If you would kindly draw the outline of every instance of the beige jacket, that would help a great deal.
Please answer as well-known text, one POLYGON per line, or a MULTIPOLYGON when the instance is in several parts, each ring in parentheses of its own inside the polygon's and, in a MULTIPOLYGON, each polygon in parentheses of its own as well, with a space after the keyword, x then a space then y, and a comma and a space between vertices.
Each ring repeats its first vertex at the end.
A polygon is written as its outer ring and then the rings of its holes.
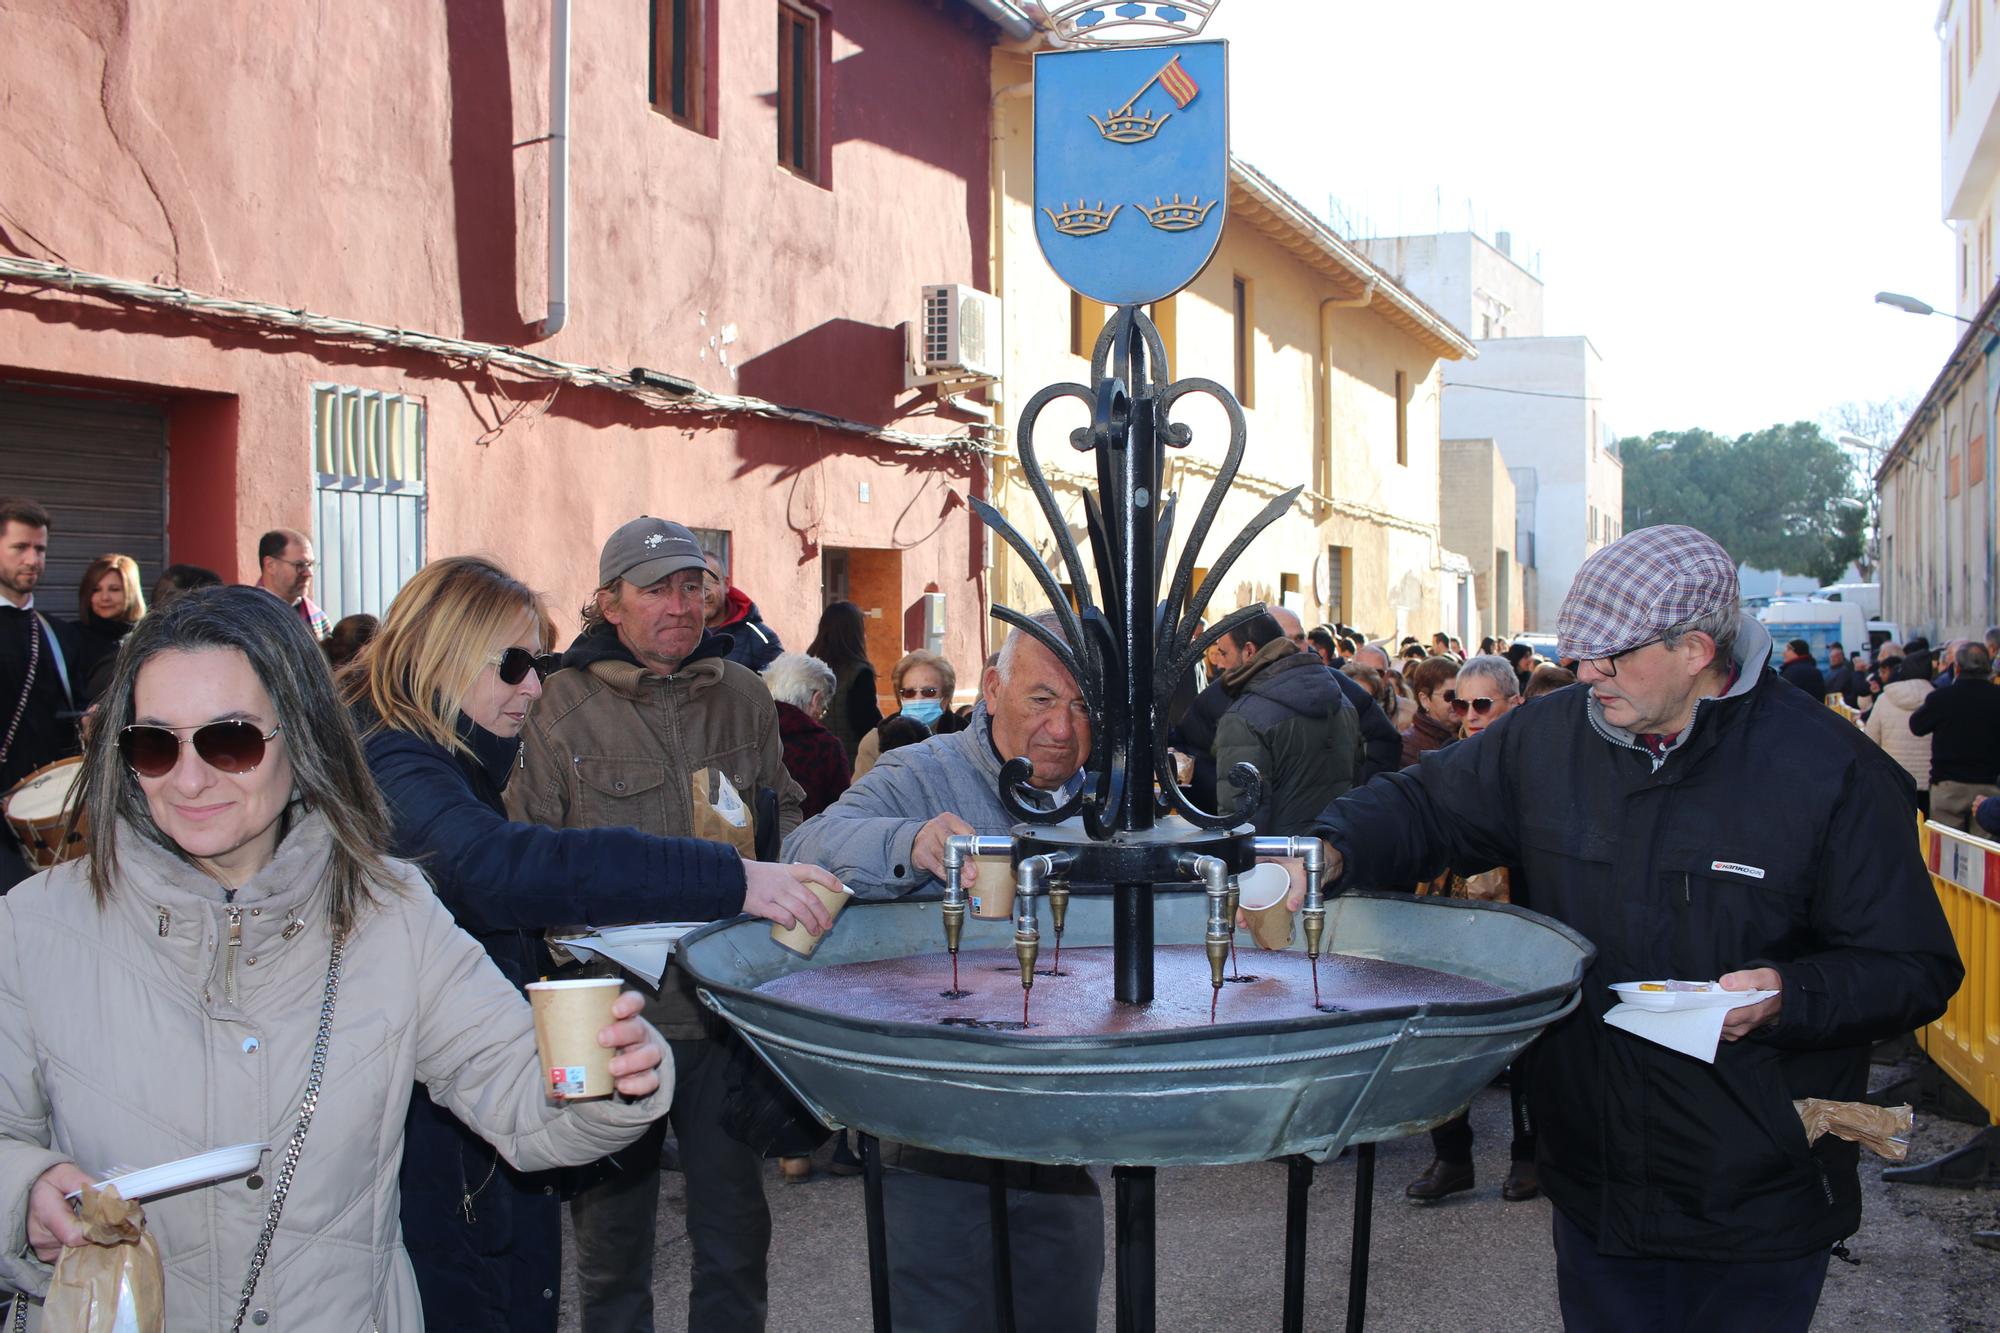
MULTIPOLYGON (((775 704, 757 674, 714 655, 687 661, 672 676, 657 676, 589 634, 566 655, 573 660, 587 643, 595 659, 552 674, 522 733, 521 768, 508 784, 505 797, 510 818, 561 828, 628 827, 656 836, 705 838, 733 842, 747 858, 754 848, 754 827, 731 827, 707 805, 714 793, 713 774, 724 776, 745 807, 753 806, 757 787, 777 792, 780 838, 801 823, 803 791, 786 770, 775 704)), ((648 1017, 672 1039, 696 1039, 708 1031, 690 981, 676 961, 670 964, 648 1017)))
MULTIPOLYGON (((219 884, 132 828, 120 834, 121 887, 101 911, 92 901, 80 861, 28 879, 0 903, 0 1200, 8 1226, 0 1282, 42 1294, 52 1271, 25 1251, 28 1190, 46 1168, 67 1159, 94 1173, 151 1165, 246 1141, 272 1145, 256 1174, 149 1200, 144 1211, 163 1258, 168 1330, 208 1333, 229 1328, 307 1080, 330 952, 322 886, 332 840, 322 817, 306 816, 284 841, 272 863, 225 904, 219 884), (242 942, 231 948, 232 916, 242 942)), ((407 1104, 417 1081, 524 1171, 587 1163, 631 1143, 671 1102, 672 1068, 651 1098, 554 1105, 544 1098, 529 1007, 408 864, 396 862, 403 888, 365 911, 346 945, 321 1097, 245 1329, 399 1333, 424 1327, 418 1293, 400 1232, 398 1177, 407 1104)))
POLYGON ((1910 717, 1934 691, 1929 681, 1913 680, 1894 681, 1883 688, 1865 722, 1865 732, 1910 774, 1920 792, 1930 789, 1931 737, 1914 735, 1909 728, 1910 717))

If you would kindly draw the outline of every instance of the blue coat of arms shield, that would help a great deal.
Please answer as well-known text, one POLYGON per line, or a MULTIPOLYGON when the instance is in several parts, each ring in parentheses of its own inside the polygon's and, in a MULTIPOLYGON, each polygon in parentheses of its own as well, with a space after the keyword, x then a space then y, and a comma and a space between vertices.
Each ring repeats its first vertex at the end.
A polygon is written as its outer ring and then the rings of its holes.
POLYGON ((1074 291, 1110 305, 1142 304, 1164 299, 1191 282, 1215 251, 1224 223, 1228 179, 1227 42, 1212 41, 1038 54, 1035 59, 1034 183, 1036 232, 1042 252, 1058 276, 1074 291))

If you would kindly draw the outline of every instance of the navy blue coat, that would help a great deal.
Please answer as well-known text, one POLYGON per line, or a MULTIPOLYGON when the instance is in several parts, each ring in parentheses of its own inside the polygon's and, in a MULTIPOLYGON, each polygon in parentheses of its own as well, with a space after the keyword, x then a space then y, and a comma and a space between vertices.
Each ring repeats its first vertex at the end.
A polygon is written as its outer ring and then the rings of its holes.
MULTIPOLYGON (((560 830, 506 820, 501 795, 520 743, 495 736, 461 717, 457 732, 473 752, 462 756, 413 733, 376 728, 364 741, 366 759, 394 817, 394 853, 419 864, 462 928, 479 940, 507 977, 520 987, 551 969, 542 933, 550 926, 729 917, 741 910, 745 877, 735 850, 713 842, 655 837, 627 829, 560 830)), ((517 1172, 419 1086, 408 1113, 401 1181, 401 1226, 417 1277, 428 1329, 553 1332, 557 1325, 561 1264, 559 1176, 517 1172)))

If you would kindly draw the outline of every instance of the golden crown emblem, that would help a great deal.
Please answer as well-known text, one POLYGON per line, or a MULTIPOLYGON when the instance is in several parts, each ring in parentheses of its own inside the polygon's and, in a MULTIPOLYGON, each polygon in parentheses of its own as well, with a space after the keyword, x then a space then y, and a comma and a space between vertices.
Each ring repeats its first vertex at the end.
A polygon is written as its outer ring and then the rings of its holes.
POLYGON ((1177 192, 1172 202, 1164 204, 1156 195, 1155 206, 1136 205, 1154 227, 1160 230, 1174 232, 1192 230, 1202 225, 1216 201, 1200 202, 1197 195, 1184 203, 1177 192))
POLYGON ((1149 112, 1132 113, 1128 110, 1122 113, 1112 113, 1101 119, 1094 115, 1087 117, 1096 125, 1102 137, 1113 142, 1124 144, 1143 142, 1154 137, 1172 115, 1172 111, 1156 118, 1149 112))
POLYGON ((1070 236, 1088 236, 1100 234, 1108 230, 1123 205, 1113 205, 1107 212, 1101 199, 1095 208, 1088 207, 1082 199, 1073 207, 1064 202, 1059 203, 1058 210, 1042 209, 1058 232, 1070 236))
POLYGON ((1063 44, 1106 47, 1188 39, 1199 35, 1221 0, 1094 0, 1059 0, 1043 5, 1056 39, 1063 44))

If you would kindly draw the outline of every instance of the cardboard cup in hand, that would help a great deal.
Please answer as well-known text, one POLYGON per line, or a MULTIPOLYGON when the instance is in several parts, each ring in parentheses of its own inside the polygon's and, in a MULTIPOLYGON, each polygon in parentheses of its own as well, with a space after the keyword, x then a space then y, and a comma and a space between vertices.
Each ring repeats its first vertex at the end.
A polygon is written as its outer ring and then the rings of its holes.
POLYGON ((625 985, 618 977, 533 982, 526 987, 533 1010, 545 1092, 560 1100, 581 1100, 611 1096, 615 1081, 610 1068, 615 1051, 598 1043, 598 1033, 614 1021, 612 1007, 625 985))
POLYGON ((1008 857, 981 856, 970 859, 978 867, 976 882, 967 889, 969 914, 979 920, 1008 920, 1012 918, 1016 887, 1016 872, 1008 857))
POLYGON ((1261 863, 1238 877, 1239 904, 1250 926, 1254 941, 1264 949, 1281 949, 1289 947, 1293 934, 1293 914, 1286 903, 1290 888, 1290 878, 1284 863, 1261 863))
MULTIPOLYGON (((781 947, 802 957, 811 957, 825 936, 826 931, 817 936, 811 934, 804 922, 800 921, 787 929, 773 922, 770 933, 772 940, 781 947)), ((829 888, 817 882, 808 882, 805 886, 818 897, 832 919, 836 920, 853 895, 852 891, 844 886, 829 888)), ((828 932, 833 928, 830 920, 828 932)))

